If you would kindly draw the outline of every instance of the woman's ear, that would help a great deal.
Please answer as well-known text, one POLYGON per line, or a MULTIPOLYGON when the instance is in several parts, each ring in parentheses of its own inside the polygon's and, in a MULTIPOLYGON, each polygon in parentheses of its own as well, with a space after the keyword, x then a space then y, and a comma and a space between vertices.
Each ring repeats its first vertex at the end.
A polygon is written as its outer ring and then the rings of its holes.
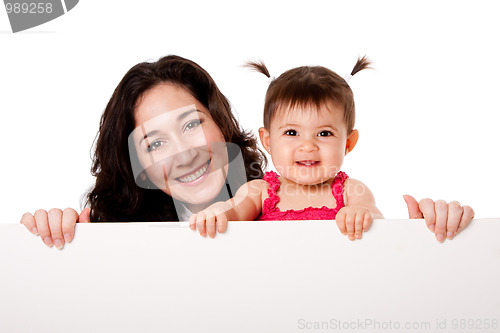
POLYGON ((270 139, 269 132, 265 127, 261 127, 260 129, 259 127, 259 135, 261 143, 265 150, 266 150, 269 154, 271 150, 270 143, 270 139))
POLYGON ((357 142, 359 137, 359 133, 355 128, 349 135, 347 138, 346 143, 346 147, 345 152, 346 156, 350 151, 352 151, 356 145, 357 142))

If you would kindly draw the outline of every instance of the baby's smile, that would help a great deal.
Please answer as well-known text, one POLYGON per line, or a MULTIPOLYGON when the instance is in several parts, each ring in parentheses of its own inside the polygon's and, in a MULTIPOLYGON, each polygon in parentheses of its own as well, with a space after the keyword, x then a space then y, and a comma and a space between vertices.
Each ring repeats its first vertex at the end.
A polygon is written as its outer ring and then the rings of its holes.
POLYGON ((318 166, 320 163, 320 161, 310 160, 302 160, 294 162, 300 166, 311 167, 318 166))

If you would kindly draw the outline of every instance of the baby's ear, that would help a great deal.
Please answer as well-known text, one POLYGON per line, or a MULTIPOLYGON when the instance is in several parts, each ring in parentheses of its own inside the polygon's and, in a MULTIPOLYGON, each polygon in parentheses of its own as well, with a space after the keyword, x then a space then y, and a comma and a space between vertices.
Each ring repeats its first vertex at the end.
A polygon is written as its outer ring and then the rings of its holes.
POLYGON ((357 142, 359 137, 359 133, 355 128, 349 135, 347 138, 346 143, 346 147, 345 154, 346 154, 353 150, 356 145, 357 142))
POLYGON ((261 143, 266 151, 267 151, 269 154, 271 149, 270 144, 270 139, 269 132, 265 127, 261 127, 260 129, 259 127, 259 135, 261 143))

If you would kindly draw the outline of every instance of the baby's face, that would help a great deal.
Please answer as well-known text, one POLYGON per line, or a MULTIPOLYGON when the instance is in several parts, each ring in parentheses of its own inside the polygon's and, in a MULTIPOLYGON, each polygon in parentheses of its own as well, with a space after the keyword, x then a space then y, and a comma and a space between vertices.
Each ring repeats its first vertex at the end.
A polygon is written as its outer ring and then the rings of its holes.
POLYGON ((278 173, 289 180, 302 185, 312 185, 322 183, 334 177, 342 165, 346 153, 347 129, 343 116, 343 107, 329 103, 318 108, 314 106, 300 107, 288 110, 278 110, 271 121, 269 131, 261 128, 260 135, 265 149, 270 151, 273 163, 278 173))

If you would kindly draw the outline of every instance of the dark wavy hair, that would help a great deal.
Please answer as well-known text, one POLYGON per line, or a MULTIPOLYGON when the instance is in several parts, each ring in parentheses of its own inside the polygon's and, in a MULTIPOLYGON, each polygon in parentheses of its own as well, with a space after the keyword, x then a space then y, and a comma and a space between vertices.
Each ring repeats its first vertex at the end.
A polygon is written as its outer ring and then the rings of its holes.
MULTIPOLYGON (((269 86, 266 94, 264 110, 264 128, 269 129, 270 123, 273 117, 283 108, 293 108, 297 106, 307 106, 312 104, 318 108, 327 101, 331 101, 344 107, 344 120, 347 126, 347 132, 349 135, 354 128, 355 118, 355 105, 352 91, 346 80, 330 69, 320 66, 303 66, 288 70, 272 81, 269 86)), ((370 68, 371 62, 364 56, 359 58, 350 74, 352 76, 364 69, 370 68)), ((260 62, 248 62, 244 66, 261 73, 265 75, 269 78, 271 77, 267 68, 261 60, 260 62)))
POLYGON ((207 108, 223 134, 226 142, 237 144, 241 150, 248 180, 262 178, 267 161, 265 157, 257 146, 257 142, 254 136, 240 127, 225 96, 221 93, 211 76, 201 67, 193 61, 177 56, 170 55, 161 58, 155 62, 145 62, 137 64, 128 71, 116 88, 101 118, 95 149, 91 171, 96 178, 95 184, 86 195, 85 205, 91 208, 90 220, 94 222, 135 221, 178 221, 172 197, 159 190, 144 189, 136 185, 133 173, 128 144, 128 136, 136 127, 134 114, 137 101, 145 92, 162 83, 169 83, 183 88, 207 108))

